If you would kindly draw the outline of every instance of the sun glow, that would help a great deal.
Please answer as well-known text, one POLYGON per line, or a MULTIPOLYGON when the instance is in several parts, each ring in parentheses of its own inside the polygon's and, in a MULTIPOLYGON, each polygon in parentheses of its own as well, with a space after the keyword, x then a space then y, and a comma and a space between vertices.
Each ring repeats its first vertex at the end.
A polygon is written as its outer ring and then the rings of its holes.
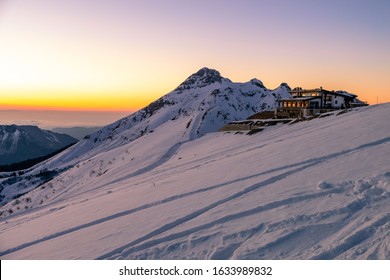
POLYGON ((58 1, 40 0, 32 1, 15 0, 0 2, 0 108, 111 110, 137 110, 172 90, 188 76, 204 66, 217 69, 224 76, 237 82, 244 82, 257 77, 269 88, 275 88, 282 82, 286 82, 292 87, 300 86, 306 88, 322 86, 329 89, 350 91, 371 104, 390 101, 389 92, 383 85, 390 73, 388 30, 383 26, 388 26, 387 3, 384 8, 368 7, 376 10, 372 15, 362 3, 358 3, 352 8, 338 1, 327 1, 320 8, 310 1, 304 6, 312 13, 306 13, 306 17, 291 17, 303 7, 284 0, 283 11, 275 2, 251 1, 247 0, 225 3, 223 13, 217 2, 207 3, 207 9, 202 5, 195 5, 192 13, 187 13, 188 5, 183 1, 166 1, 170 4, 145 1, 117 1, 113 4, 108 4, 103 1, 58 1), (322 14, 332 10, 331 17, 318 21, 319 10, 322 14), (252 5, 264 11, 260 17, 256 9, 252 5), (362 22, 362 15, 368 18, 362 22))
MULTIPOLYGON (((99 92, 59 92, 57 89, 52 91, 26 92, 12 92, 9 94, 2 96, 1 100, 0 109, 7 109, 50 110, 75 110, 98 111, 134 111, 147 105, 153 101, 139 95, 114 92, 99 92)), ((145 94, 146 97, 151 95, 145 94)))

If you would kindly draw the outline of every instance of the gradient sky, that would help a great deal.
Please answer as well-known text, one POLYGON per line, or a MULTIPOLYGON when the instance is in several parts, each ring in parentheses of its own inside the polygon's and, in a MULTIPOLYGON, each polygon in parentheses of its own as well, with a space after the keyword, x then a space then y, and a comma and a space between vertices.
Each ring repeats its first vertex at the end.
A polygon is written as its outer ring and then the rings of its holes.
POLYGON ((255 77, 261 80, 269 88, 276 88, 282 82, 286 82, 292 87, 300 86, 305 88, 322 87, 332 90, 342 89, 357 94, 363 100, 372 104, 390 101, 390 94, 387 84, 390 72, 390 1, 386 0, 293 0, 162 0, 0 0, 0 109, 44 109, 133 111, 142 107, 172 90, 188 76, 204 66, 219 70, 222 75, 234 81, 243 82, 255 77))

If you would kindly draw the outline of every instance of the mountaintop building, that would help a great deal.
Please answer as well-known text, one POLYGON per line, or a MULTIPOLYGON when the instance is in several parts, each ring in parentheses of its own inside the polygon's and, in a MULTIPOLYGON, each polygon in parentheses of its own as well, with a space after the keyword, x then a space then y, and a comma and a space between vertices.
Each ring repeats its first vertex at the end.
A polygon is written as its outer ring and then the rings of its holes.
POLYGON ((275 110, 275 118, 302 118, 323 113, 330 111, 362 106, 366 106, 367 104, 358 100, 356 95, 341 91, 331 91, 323 89, 322 87, 314 89, 304 89, 297 87, 290 91, 291 98, 285 99, 279 99, 277 108, 275 110))

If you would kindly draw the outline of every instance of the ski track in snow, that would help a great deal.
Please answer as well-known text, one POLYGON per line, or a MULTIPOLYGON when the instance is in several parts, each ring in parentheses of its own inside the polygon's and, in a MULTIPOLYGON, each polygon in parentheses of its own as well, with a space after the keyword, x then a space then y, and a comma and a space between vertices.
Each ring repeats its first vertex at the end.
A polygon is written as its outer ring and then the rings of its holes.
POLYGON ((361 243, 372 236, 372 233, 376 231, 377 228, 384 225, 390 221, 390 213, 384 215, 379 219, 373 223, 366 227, 354 233, 348 237, 340 244, 335 247, 316 256, 311 258, 315 260, 328 259, 333 259, 337 257, 341 254, 353 247, 361 243))
MULTIPOLYGON (((226 186, 237 182, 288 169, 295 168, 260 182, 247 187, 242 190, 202 208, 163 226, 147 234, 142 237, 101 256, 97 259, 104 259, 109 258, 127 249, 170 230, 203 214, 218 206, 248 194, 258 189, 282 180, 291 175, 312 167, 332 159, 389 142, 390 142, 390 136, 386 138, 369 143, 364 144, 354 148, 297 163, 287 165, 235 180, 224 183, 169 197, 160 201, 156 201, 139 207, 118 213, 75 227, 14 247, 0 253, 0 257, 42 242, 49 240, 86 228, 90 227, 118 218, 143 210, 180 199, 226 186)), ((281 202, 273 202, 267 207, 245 211, 235 216, 227 218, 225 222, 230 219, 234 220, 249 215, 253 212, 268 210, 272 208, 303 201, 334 193, 341 192, 338 188, 330 191, 326 192, 287 199, 281 202)), ((185 142, 180 142, 170 148, 159 160, 140 170, 135 172, 130 177, 145 173, 163 164, 175 155, 177 151, 185 142)), ((179 235, 174 235, 175 239, 199 230, 207 228, 216 225, 216 223, 210 223, 199 227, 194 231, 187 231, 179 235)), ((327 256, 325 253, 318 258, 328 258, 336 253, 329 253, 327 256)), ((172 236, 170 239, 163 239, 161 242, 172 240, 172 236)), ((150 242, 157 245, 156 239, 150 242)), ((225 221, 220 219, 217 224, 225 221)))
MULTIPOLYGON (((188 141, 182 141, 184 142, 179 142, 169 148, 167 152, 163 155, 156 161, 130 174, 116 179, 107 183, 102 186, 93 188, 93 189, 82 192, 80 192, 75 195, 67 196, 65 200, 70 200, 74 198, 79 198, 83 196, 93 194, 105 189, 110 189, 111 185, 143 174, 151 171, 157 168, 165 163, 175 156, 180 147, 188 141)), ((45 205, 41 207, 36 208, 36 210, 47 207, 51 205, 54 205, 58 203, 58 201, 54 201, 45 205)))
MULTIPOLYGON (((287 243, 295 244, 292 239, 297 238, 302 238, 302 233, 309 232, 312 238, 307 238, 307 234, 303 236, 308 248, 315 245, 317 241, 329 234, 329 227, 333 233, 346 226, 349 222, 354 220, 353 216, 366 207, 370 206, 370 203, 361 199, 356 199, 345 206, 331 210, 298 217, 289 218, 267 226, 267 232, 278 230, 289 227, 289 222, 295 225, 298 229, 280 237, 266 246, 256 250, 256 256, 250 256, 249 259, 256 259, 265 251, 275 250, 275 247, 285 247, 287 243), (345 217, 339 221, 332 223, 321 223, 324 219, 345 214, 345 217), (311 225, 299 226, 300 222, 314 222, 318 224, 311 225)), ((117 249, 98 258, 99 259, 109 259, 126 258, 153 247, 183 238, 200 231, 209 229, 219 225, 241 219, 284 206, 289 206, 303 202, 335 194, 339 194, 351 189, 340 187, 332 190, 285 199, 233 214, 228 215, 213 221, 196 227, 142 243, 138 240, 117 249)), ((317 257, 313 257, 313 259, 330 259, 335 257, 366 239, 375 228, 388 222, 390 219, 389 214, 372 225, 354 234, 344 243, 329 252, 325 252, 317 257)), ((237 243, 235 238, 233 243, 229 244, 215 254, 211 255, 210 259, 229 259, 234 254, 235 250, 252 237, 254 233, 264 232, 266 229, 263 223, 253 229, 248 230, 253 232, 242 241, 237 243)), ((227 235, 224 239, 230 239, 227 235)), ((242 231, 238 233, 242 235, 242 231)))
MULTIPOLYGON (((194 218, 205 212, 205 208, 197 212, 190 215, 158 229, 145 236, 98 258, 99 259, 108 259, 120 253, 125 257, 132 253, 149 248, 158 244, 163 243, 187 236, 201 230, 207 229, 220 224, 236 220, 262 212, 287 205, 289 205, 331 194, 341 192, 339 189, 310 195, 305 195, 274 202, 269 204, 235 214, 229 215, 209 223, 184 231, 167 236, 162 238, 149 241, 137 247, 136 245, 144 241, 162 233, 186 221, 186 218, 194 218), (123 250, 127 250, 124 255, 123 250), (136 246, 134 248, 128 248, 136 246)), ((213 208, 217 206, 212 205, 208 206, 213 208)))
POLYGON ((98 258, 98 259, 102 259, 109 258, 113 255, 121 252, 128 247, 131 247, 137 244, 161 234, 195 218, 216 207, 222 204, 238 198, 260 188, 264 187, 271 184, 286 178, 288 176, 299 172, 330 159, 341 156, 358 151, 362 149, 368 148, 385 143, 390 141, 390 137, 388 137, 383 139, 369 143, 364 144, 357 147, 333 154, 315 159, 313 159, 297 164, 299 166, 303 164, 303 166, 297 168, 283 173, 270 178, 262 182, 253 185, 246 188, 242 191, 236 193, 228 197, 213 203, 188 215, 178 219, 159 228, 130 243, 119 248, 98 258))
MULTIPOLYGON (((154 162, 130 174, 116 179, 107 183, 107 185, 109 185, 128 179, 151 171, 162 165, 171 159, 177 152, 184 143, 189 142, 187 141, 182 141, 184 142, 179 142, 170 147, 168 150, 161 158, 154 162)), ((94 191, 96 190, 95 188, 94 191)))

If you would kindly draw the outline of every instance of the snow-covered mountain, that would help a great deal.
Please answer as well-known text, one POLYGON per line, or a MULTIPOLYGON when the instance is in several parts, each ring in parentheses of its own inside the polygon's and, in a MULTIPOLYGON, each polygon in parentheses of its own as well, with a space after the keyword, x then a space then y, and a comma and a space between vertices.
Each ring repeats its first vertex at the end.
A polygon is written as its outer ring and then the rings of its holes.
POLYGON ((47 130, 43 130, 35 126, 0 125, 0 165, 5 165, 43 156, 47 155, 53 152, 76 142, 78 141, 69 135, 56 133, 47 130))
POLYGON ((256 112, 267 110, 273 110, 277 98, 284 98, 289 96, 289 86, 283 82, 278 88, 272 90, 265 88, 261 81, 254 79, 245 83, 235 83, 226 78, 222 77, 218 71, 206 68, 202 69, 190 76, 174 90, 137 112, 119 120, 86 137, 70 148, 52 159, 22 174, 18 178, 4 179, 2 184, 7 187, 0 190, 0 205, 5 203, 14 197, 25 193, 49 180, 53 176, 46 176, 42 179, 41 173, 56 175, 65 170, 93 157, 117 148, 124 147, 133 141, 141 137, 161 130, 169 136, 165 145, 159 144, 158 149, 172 146, 176 147, 186 141, 192 140, 209 132, 215 132, 228 122, 236 120, 244 119, 256 112))
POLYGON ((139 111, 112 124, 88 136, 76 145, 61 158, 61 162, 71 162, 76 156, 86 158, 104 151, 124 145, 148 133, 153 133, 155 129, 164 129, 174 123, 175 127, 180 126, 181 134, 177 141, 185 141, 196 138, 210 132, 215 132, 228 122, 247 118, 254 113, 274 109, 277 98, 284 98, 289 96, 289 86, 284 83, 274 90, 267 89, 259 80, 254 79, 245 83, 235 83, 226 78, 222 77, 217 70, 203 68, 189 77, 174 90, 139 111))
POLYGON ((251 135, 235 133, 215 132, 224 122, 247 117, 257 110, 272 108, 276 96, 287 93, 287 85, 282 85, 274 91, 268 90, 256 79, 246 83, 234 83, 222 77, 215 70, 201 69, 173 91, 140 111, 91 135, 66 151, 18 176, 1 175, 0 183, 7 198, 18 197, 1 207, 0 233, 0 255, 2 259, 261 259, 309 259, 358 258, 390 259, 390 211, 390 125, 387 121, 390 104, 355 109, 343 114, 335 113, 326 117, 298 123, 272 126, 259 133, 251 135))

